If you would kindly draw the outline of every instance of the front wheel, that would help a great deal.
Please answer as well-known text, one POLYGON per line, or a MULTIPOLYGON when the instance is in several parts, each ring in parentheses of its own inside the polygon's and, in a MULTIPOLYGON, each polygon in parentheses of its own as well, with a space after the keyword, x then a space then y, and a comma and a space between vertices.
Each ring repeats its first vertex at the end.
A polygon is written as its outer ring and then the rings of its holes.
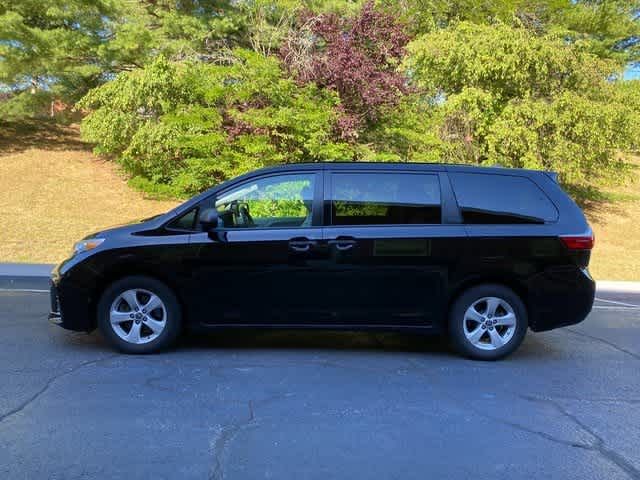
POLYGON ((470 358, 482 360, 495 360, 505 357, 517 349, 524 339, 528 326, 527 314, 525 306, 517 294, 508 288, 500 285, 486 284, 471 288, 458 297, 451 308, 449 318, 449 334, 451 342, 458 352, 470 358))
POLYGON ((151 353, 165 348, 174 343, 180 332, 181 318, 180 306, 173 292, 163 283, 153 278, 141 276, 132 276, 116 281, 105 290, 98 304, 97 310, 98 326, 105 337, 111 344, 122 352, 138 354, 151 353))

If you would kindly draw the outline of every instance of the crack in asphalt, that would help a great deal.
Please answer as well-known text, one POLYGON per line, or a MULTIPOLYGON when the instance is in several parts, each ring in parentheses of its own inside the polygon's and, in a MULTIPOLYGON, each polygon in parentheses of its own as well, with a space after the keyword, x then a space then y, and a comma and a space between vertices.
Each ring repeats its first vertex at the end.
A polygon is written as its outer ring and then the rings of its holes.
MULTIPOLYGON (((551 405, 556 411, 576 425, 584 432, 591 436, 595 440, 590 444, 569 441, 562 439, 543 431, 530 428, 521 424, 490 415, 476 408, 472 403, 449 396, 453 402, 470 409, 479 416, 523 432, 534 435, 557 444, 592 451, 598 454, 603 458, 618 467, 634 480, 640 480, 640 471, 622 455, 608 447, 603 438, 590 427, 564 408, 552 397, 538 397, 530 395, 524 395, 517 393, 509 393, 524 400, 532 402, 551 405)), ((411 361, 413 366, 424 372, 424 368, 419 361, 411 361)), ((596 337, 592 337, 596 340, 601 340, 596 337)), ((619 349, 625 353, 629 352, 619 349)))
MULTIPOLYGON (((460 400, 449 395, 448 394, 449 399, 453 402, 466 408, 470 408, 476 414, 484 418, 507 426, 520 431, 538 436, 549 441, 559 444, 576 448, 590 449, 590 445, 561 439, 543 431, 533 429, 521 424, 490 415, 481 410, 477 409, 473 404, 465 400, 460 400)), ((412 359, 411 364, 415 367, 425 372, 426 370, 420 362, 412 359)), ((529 400, 529 398, 516 393, 517 396, 524 399, 529 400)))
POLYGON ((631 399, 620 398, 612 397, 588 398, 584 397, 566 396, 562 396, 554 395, 555 396, 544 397, 554 400, 558 400, 575 402, 598 403, 621 403, 633 405, 640 404, 640 399, 631 398, 631 399))
POLYGON ((583 443, 575 442, 558 438, 544 431, 532 429, 521 424, 489 415, 477 409, 471 405, 470 407, 472 411, 482 417, 507 426, 520 431, 538 436, 551 442, 575 448, 590 450, 592 445, 583 443))
MULTIPOLYGON (((258 426, 253 400, 248 400, 247 405, 248 413, 245 419, 225 426, 220 429, 216 438, 210 442, 211 448, 213 452, 213 464, 209 476, 209 480, 222 480, 225 478, 224 461, 224 457, 231 443, 242 430, 258 426)), ((264 405, 280 399, 287 398, 293 394, 279 394, 268 397, 260 402, 259 405, 264 405)))
POLYGON ((222 428, 219 434, 213 443, 213 448, 212 446, 214 460, 210 475, 208 476, 209 480, 222 480, 225 476, 223 458, 228 445, 239 432, 243 429, 255 425, 254 420, 252 417, 252 412, 250 411, 248 419, 239 423, 228 425, 222 428))
POLYGON ((520 395, 520 398, 533 402, 546 404, 550 405, 563 416, 571 421, 594 439, 593 443, 579 447, 598 453, 606 460, 615 465, 629 475, 633 479, 640 479, 640 471, 622 455, 607 446, 603 438, 585 423, 580 420, 577 416, 569 412, 561 405, 556 401, 550 398, 520 395))
POLYGON ((66 371, 52 377, 44 384, 44 386, 23 402, 17 406, 0 416, 0 423, 13 416, 21 412, 48 391, 51 386, 58 380, 71 374, 85 367, 95 365, 121 355, 119 354, 115 354, 100 358, 83 362, 66 371))
POLYGON ((576 335, 591 339, 605 344, 609 346, 622 353, 629 355, 637 360, 640 360, 640 354, 631 351, 617 345, 609 341, 602 338, 587 334, 570 328, 566 328, 566 330, 576 335))
POLYGON ((616 466, 623 471, 633 479, 636 480, 640 479, 640 471, 622 455, 608 447, 603 438, 599 435, 590 427, 580 420, 574 415, 570 413, 550 397, 543 398, 525 395, 517 395, 521 398, 528 401, 539 403, 544 403, 550 405, 564 417, 568 419, 595 440, 591 443, 584 443, 574 442, 558 438, 543 431, 532 429, 520 424, 489 415, 471 405, 467 405, 473 411, 480 416, 490 420, 510 427, 523 432, 535 435, 551 442, 562 445, 594 452, 598 454, 603 458, 616 466))

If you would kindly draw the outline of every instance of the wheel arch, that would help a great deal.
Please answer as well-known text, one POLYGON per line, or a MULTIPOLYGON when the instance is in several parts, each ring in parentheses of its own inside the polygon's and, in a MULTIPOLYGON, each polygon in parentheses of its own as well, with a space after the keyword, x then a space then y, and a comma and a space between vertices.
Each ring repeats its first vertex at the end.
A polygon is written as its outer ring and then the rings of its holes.
POLYGON ((100 276, 92 290, 89 303, 89 311, 92 312, 92 328, 97 327, 97 310, 98 304, 103 294, 108 287, 115 282, 124 278, 134 276, 142 276, 152 278, 165 284, 173 293, 177 299, 180 307, 183 320, 183 326, 186 322, 187 310, 179 288, 177 288, 177 282, 168 275, 164 274, 151 266, 142 263, 138 264, 127 263, 125 264, 117 264, 104 271, 100 276))
POLYGON ((481 285, 489 284, 502 286, 511 289, 520 299, 524 305, 527 312, 527 317, 531 318, 531 313, 528 290, 525 283, 521 280, 513 276, 495 273, 497 274, 479 275, 471 277, 459 283, 451 290, 446 304, 445 319, 443 322, 444 329, 448 329, 448 318, 452 307, 456 300, 465 292, 471 288, 481 285))

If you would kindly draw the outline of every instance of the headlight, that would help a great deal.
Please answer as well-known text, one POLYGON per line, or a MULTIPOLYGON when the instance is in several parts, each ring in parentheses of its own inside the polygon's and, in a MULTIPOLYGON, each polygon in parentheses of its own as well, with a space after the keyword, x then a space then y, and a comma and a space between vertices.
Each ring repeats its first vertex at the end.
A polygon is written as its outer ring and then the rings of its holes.
POLYGON ((76 243, 73 248, 73 256, 93 249, 97 247, 104 242, 104 238, 92 238, 90 239, 86 239, 76 243))

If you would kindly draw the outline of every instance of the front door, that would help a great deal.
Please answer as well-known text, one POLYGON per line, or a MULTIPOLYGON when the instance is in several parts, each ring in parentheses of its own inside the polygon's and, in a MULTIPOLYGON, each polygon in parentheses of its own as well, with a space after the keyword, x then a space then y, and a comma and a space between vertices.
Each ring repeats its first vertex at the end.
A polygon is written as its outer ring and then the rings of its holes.
POLYGON ((220 217, 219 227, 213 231, 192 234, 191 245, 197 252, 193 264, 192 278, 196 289, 203 294, 198 296, 196 312, 203 323, 213 325, 303 324, 317 322, 323 307, 315 287, 322 264, 318 247, 321 240, 320 207, 314 208, 314 202, 322 198, 321 172, 306 171, 273 174, 246 181, 216 195, 205 208, 217 208, 220 217))

